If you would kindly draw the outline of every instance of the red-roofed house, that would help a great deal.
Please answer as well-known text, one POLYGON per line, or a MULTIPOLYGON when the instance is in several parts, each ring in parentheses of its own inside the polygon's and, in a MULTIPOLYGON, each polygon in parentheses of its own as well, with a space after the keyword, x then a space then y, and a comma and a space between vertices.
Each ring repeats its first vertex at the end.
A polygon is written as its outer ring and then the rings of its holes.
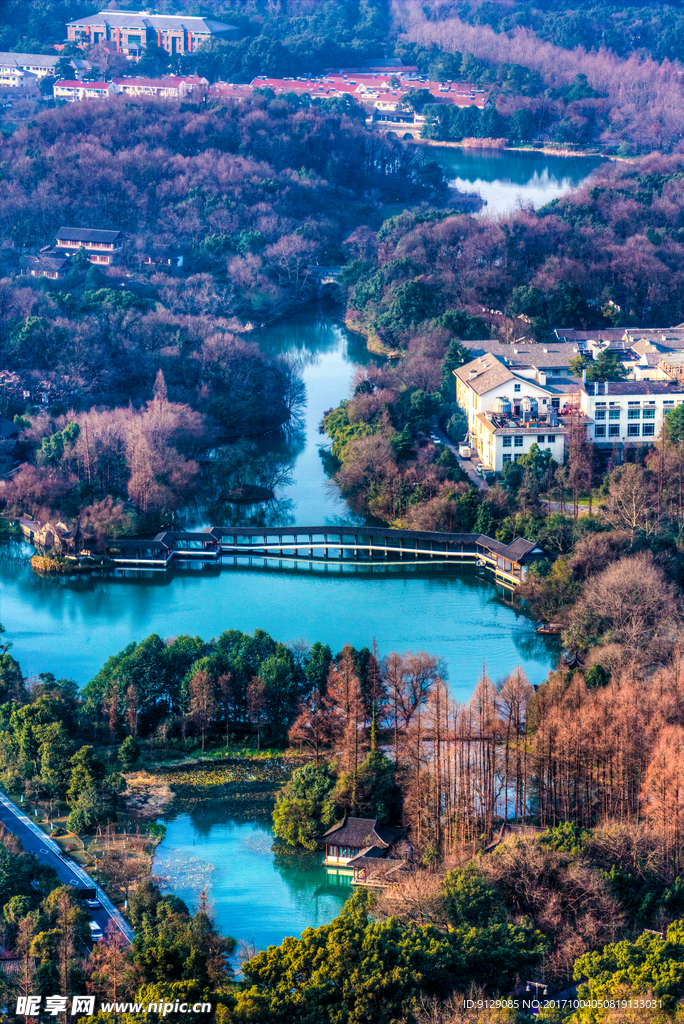
POLYGON ((254 89, 270 89, 278 96, 292 91, 298 95, 307 93, 313 98, 332 98, 343 95, 350 95, 370 111, 374 120, 401 121, 414 124, 423 124, 423 117, 409 109, 402 109, 402 105, 411 90, 427 90, 432 95, 432 103, 449 104, 461 107, 473 106, 483 110, 488 100, 487 92, 467 83, 433 82, 412 73, 404 74, 386 71, 381 73, 330 73, 320 78, 275 79, 263 76, 254 79, 251 84, 254 89))
POLYGON ((253 94, 253 86, 250 84, 235 84, 231 83, 217 82, 209 87, 208 92, 208 96, 218 99, 230 99, 241 100, 245 98, 250 98, 253 94))
POLYGON ((194 88, 205 89, 209 84, 207 79, 195 75, 190 77, 168 76, 155 79, 132 77, 113 78, 113 82, 116 87, 117 92, 138 96, 151 96, 167 98, 179 98, 192 93, 194 88))
POLYGON ((72 102, 87 99, 101 99, 116 94, 116 87, 113 83, 99 82, 84 82, 73 80, 58 80, 53 87, 54 98, 72 102))

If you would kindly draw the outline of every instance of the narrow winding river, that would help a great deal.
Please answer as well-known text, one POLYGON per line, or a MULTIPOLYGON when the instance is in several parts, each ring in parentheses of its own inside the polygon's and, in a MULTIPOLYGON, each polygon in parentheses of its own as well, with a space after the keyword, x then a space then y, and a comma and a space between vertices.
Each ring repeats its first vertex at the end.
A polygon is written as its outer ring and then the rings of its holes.
MULTIPOLYGON (((557 644, 536 636, 533 624, 518 607, 473 570, 396 566, 345 568, 311 566, 302 559, 297 567, 269 568, 246 559, 205 571, 150 574, 143 578, 41 579, 28 568, 29 547, 18 545, 3 549, 0 571, 0 618, 26 675, 47 671, 85 683, 111 654, 155 631, 166 638, 185 633, 210 638, 229 628, 265 629, 280 641, 322 640, 338 651, 346 641, 359 647, 377 640, 380 652, 424 650, 445 660, 452 696, 464 702, 471 694, 484 664, 494 679, 522 664, 532 683, 540 683, 557 657, 557 644)), ((261 948, 333 918, 347 894, 312 858, 274 857, 269 823, 240 818, 215 801, 191 809, 173 808, 166 818, 169 833, 157 852, 155 870, 170 877, 174 888, 192 904, 201 885, 209 881, 217 919, 224 930, 261 948)), ((308 395, 301 426, 276 447, 292 468, 268 514, 284 524, 320 525, 355 521, 324 473, 318 428, 324 412, 347 395, 356 365, 368 358, 364 346, 328 315, 314 311, 262 331, 258 341, 266 351, 299 359, 308 395)), ((433 148, 430 155, 439 160, 461 188, 481 191, 491 213, 506 212, 521 198, 538 206, 581 182, 594 168, 597 161, 433 148)))

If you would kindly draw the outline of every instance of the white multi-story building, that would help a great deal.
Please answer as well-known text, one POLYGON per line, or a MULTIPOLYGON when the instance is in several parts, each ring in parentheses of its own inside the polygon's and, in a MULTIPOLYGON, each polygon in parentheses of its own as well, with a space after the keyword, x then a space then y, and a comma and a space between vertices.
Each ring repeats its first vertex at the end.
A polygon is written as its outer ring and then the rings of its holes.
POLYGON ((684 401, 684 384, 671 380, 627 381, 583 384, 580 397, 580 409, 591 422, 588 426, 589 439, 599 445, 611 445, 628 443, 643 444, 652 444, 661 433, 664 417, 668 412, 684 401))
MULTIPOLYGON (((56 66, 62 57, 58 55, 49 55, 0 52, 0 85, 11 85, 15 87, 21 86, 27 78, 35 77, 41 78, 47 75, 54 76, 56 66)), ((77 58, 70 58, 75 73, 74 77, 77 79, 93 67, 89 61, 77 58)))
POLYGON ((99 82, 83 82, 75 80, 58 80, 53 87, 54 98, 71 102, 80 101, 86 99, 103 99, 117 94, 117 88, 113 83, 99 82))
POLYGON ((485 468, 501 473, 505 464, 526 455, 535 443, 543 450, 548 449, 556 462, 563 463, 566 431, 557 415, 576 410, 579 403, 580 382, 576 379, 556 377, 550 383, 546 372, 527 366, 520 372, 514 372, 496 355, 487 353, 454 371, 456 382, 456 400, 466 414, 470 437, 485 468))

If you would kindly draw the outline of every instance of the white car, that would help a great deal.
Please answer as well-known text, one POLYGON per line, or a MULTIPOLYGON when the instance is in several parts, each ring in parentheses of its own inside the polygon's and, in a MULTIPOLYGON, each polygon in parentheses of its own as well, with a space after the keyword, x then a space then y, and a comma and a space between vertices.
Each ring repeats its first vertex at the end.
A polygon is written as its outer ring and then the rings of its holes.
POLYGON ((100 901, 96 897, 91 899, 86 899, 85 901, 87 906, 94 909, 100 907, 100 901))
POLYGON ((101 929, 97 922, 92 919, 89 923, 91 934, 91 938, 93 942, 97 942, 103 939, 103 934, 101 929))

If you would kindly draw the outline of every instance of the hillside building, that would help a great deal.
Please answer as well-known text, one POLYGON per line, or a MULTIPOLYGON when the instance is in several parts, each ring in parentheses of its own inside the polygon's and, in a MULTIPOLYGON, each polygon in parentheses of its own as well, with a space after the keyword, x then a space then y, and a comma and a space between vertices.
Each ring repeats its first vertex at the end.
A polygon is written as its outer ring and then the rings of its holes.
POLYGON ((514 370, 497 356, 487 353, 455 370, 456 400, 467 416, 469 435, 485 469, 500 473, 506 463, 514 461, 527 454, 535 444, 543 450, 549 450, 553 459, 560 464, 564 461, 566 429, 558 417, 577 411, 581 384, 577 378, 554 376, 550 379, 545 371, 526 364, 514 370))
POLYGON ((40 277, 45 277, 52 280, 63 280, 71 265, 70 257, 65 254, 50 252, 24 257, 21 262, 21 272, 23 276, 40 277))
MULTIPOLYGON (((19 87, 28 82, 48 76, 55 76, 55 68, 61 57, 56 55, 48 55, 0 52, 0 86, 7 85, 14 87, 19 87)), ((74 69, 74 77, 78 79, 93 67, 89 61, 75 58, 70 58, 74 69)))
POLYGON ((57 250, 67 255, 73 255, 81 248, 85 249, 91 262, 98 264, 111 265, 120 252, 123 244, 123 237, 122 232, 115 230, 88 229, 73 227, 61 227, 56 236, 56 242, 57 250))
POLYGON ((113 44, 117 52, 139 57, 147 46, 159 46, 172 55, 190 53, 213 38, 238 39, 237 27, 209 18, 187 15, 155 15, 145 11, 133 12, 106 10, 98 14, 78 19, 67 24, 68 41, 89 47, 98 44, 113 44))
POLYGON ((627 443, 644 444, 653 444, 661 432, 666 413, 684 402, 684 386, 681 381, 666 380, 630 381, 582 384, 580 407, 588 422, 588 438, 599 446, 623 445, 627 443))
POLYGON ((83 82, 76 80, 57 80, 53 88, 54 99, 61 99, 71 103, 88 99, 103 99, 116 94, 117 90, 113 83, 101 82, 83 82))

